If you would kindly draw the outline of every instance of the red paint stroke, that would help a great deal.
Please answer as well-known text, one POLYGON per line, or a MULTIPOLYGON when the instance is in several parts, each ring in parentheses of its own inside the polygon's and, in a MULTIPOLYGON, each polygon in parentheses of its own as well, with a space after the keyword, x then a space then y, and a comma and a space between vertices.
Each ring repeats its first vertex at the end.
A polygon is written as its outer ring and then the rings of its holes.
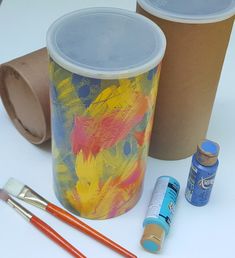
POLYGON ((128 178, 121 182, 119 186, 124 189, 129 187, 130 185, 134 184, 139 180, 140 180, 141 175, 143 171, 144 170, 139 167, 138 166, 128 178))
POLYGON ((145 138, 145 131, 136 131, 134 134, 137 141, 138 145, 142 146, 144 144, 145 138))
POLYGON ((118 141, 123 140, 136 125, 141 122, 144 117, 144 115, 148 110, 147 98, 142 98, 142 102, 137 107, 133 107, 127 110, 123 110, 115 111, 103 115, 99 117, 76 117, 75 119, 74 128, 71 135, 72 147, 73 153, 76 154, 83 150, 85 158, 89 158, 90 154, 95 155, 101 151, 101 150, 109 148, 118 142, 118 141))

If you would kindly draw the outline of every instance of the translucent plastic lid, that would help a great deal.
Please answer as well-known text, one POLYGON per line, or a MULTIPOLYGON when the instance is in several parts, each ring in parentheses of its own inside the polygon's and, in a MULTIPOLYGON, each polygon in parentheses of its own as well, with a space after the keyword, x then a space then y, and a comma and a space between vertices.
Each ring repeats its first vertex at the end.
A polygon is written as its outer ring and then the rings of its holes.
POLYGON ((166 44, 165 36, 158 26, 147 18, 133 12, 115 8, 90 8, 74 12, 66 15, 60 18, 52 24, 47 33, 47 45, 50 55, 54 61, 66 69, 84 76, 103 79, 123 78, 135 76, 151 69, 159 63, 164 55, 166 44))
POLYGON ((227 19, 235 14, 235 0, 138 0, 139 5, 148 12, 160 18, 173 21, 185 23, 208 23, 215 22, 227 19))

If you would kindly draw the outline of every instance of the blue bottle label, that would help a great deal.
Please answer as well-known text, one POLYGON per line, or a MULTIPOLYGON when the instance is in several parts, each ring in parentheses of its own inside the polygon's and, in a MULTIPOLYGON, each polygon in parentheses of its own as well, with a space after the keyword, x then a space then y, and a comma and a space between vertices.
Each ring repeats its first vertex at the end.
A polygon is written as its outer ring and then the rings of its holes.
POLYGON ((178 182, 174 179, 170 177, 165 177, 165 176, 159 178, 156 183, 152 196, 146 216, 145 221, 148 223, 156 223, 161 225, 168 231, 169 228, 171 223, 171 220, 175 211, 175 208, 176 202, 180 187, 178 182))
POLYGON ((205 190, 209 190, 208 189, 212 188, 212 187, 214 183, 215 178, 215 174, 206 178, 201 178, 198 183, 201 188, 205 190))
POLYGON ((196 178, 197 174, 197 168, 192 165, 191 168, 188 179, 187 186, 185 194, 186 198, 189 202, 192 202, 192 197, 195 187, 196 178))
POLYGON ((211 170, 210 173, 199 169, 193 165, 192 165, 190 171, 186 189, 185 196, 188 201, 192 204, 198 206, 202 206, 208 203, 210 195, 214 182, 216 169, 211 170))

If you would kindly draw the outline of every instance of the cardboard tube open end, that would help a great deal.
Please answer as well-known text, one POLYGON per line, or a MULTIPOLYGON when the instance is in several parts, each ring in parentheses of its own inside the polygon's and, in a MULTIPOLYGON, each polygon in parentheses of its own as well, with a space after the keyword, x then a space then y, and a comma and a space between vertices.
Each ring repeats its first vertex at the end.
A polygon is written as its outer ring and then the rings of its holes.
POLYGON ((1 97, 5 108, 10 118, 17 129, 27 140, 34 144, 40 144, 44 142, 49 138, 47 134, 47 128, 46 119, 44 115, 43 109, 37 96, 34 92, 25 78, 17 71, 13 67, 6 65, 2 65, 0 69, 0 87, 1 97))

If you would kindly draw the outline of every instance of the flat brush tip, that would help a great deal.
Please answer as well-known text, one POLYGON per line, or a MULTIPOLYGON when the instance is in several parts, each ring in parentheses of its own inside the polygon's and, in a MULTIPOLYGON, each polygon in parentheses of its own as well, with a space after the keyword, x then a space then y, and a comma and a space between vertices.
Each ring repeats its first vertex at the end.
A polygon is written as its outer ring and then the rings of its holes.
POLYGON ((13 178, 10 178, 4 186, 3 189, 10 194, 16 197, 18 196, 24 187, 24 184, 13 178))
POLYGON ((0 189, 0 199, 3 201, 7 202, 7 201, 10 197, 7 193, 7 192, 2 189, 0 189))

